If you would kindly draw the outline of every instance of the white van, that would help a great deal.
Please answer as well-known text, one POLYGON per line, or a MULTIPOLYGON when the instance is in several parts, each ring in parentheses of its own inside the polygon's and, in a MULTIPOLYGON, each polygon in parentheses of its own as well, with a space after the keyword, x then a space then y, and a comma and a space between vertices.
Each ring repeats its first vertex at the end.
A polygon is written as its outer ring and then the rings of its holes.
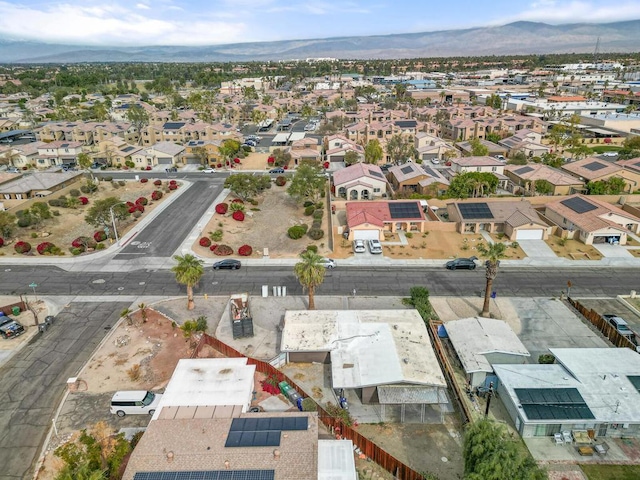
POLYGON ((162 397, 162 394, 157 394, 147 391, 118 391, 112 396, 110 412, 122 418, 127 414, 146 414, 153 415, 162 397))

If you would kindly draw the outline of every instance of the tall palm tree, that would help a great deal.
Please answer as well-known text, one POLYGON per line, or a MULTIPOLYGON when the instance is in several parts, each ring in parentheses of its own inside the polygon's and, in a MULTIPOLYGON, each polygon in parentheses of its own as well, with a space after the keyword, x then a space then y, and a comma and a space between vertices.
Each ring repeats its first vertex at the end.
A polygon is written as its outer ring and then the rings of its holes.
POLYGON ((315 296, 315 288, 321 285, 323 282, 326 270, 322 263, 323 257, 311 251, 306 251, 300 254, 301 261, 294 265, 294 273, 298 279, 299 283, 308 290, 309 299, 308 310, 315 310, 314 294, 315 296))
POLYGON ((195 306, 193 295, 193 288, 200 280, 204 273, 203 265, 203 261, 190 254, 186 254, 183 256, 176 256, 172 257, 179 263, 171 269, 175 276, 178 283, 186 285, 188 305, 187 306, 188 310, 193 310, 195 306))
POLYGON ((486 245, 484 243, 478 244, 477 249, 481 255, 487 259, 486 264, 486 273, 485 271, 486 281, 485 292, 483 308, 481 314, 484 317, 489 317, 490 313, 490 301, 493 282, 497 275, 498 271, 498 267, 500 259, 505 257, 506 244, 497 242, 486 245))

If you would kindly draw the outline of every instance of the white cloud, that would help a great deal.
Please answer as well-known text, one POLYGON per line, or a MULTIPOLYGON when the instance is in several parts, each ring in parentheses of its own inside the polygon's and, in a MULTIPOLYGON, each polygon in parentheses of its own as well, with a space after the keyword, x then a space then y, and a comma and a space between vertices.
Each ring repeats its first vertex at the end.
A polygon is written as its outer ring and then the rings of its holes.
POLYGON ((136 3, 136 8, 145 10, 149 10, 151 8, 147 5, 142 3, 138 3, 137 5, 136 3))
POLYGON ((50 4, 38 10, 25 6, 14 5, 0 0, 0 32, 12 38, 28 40, 38 40, 56 43, 75 43, 91 45, 202 45, 227 43, 246 41, 247 25, 242 22, 221 21, 212 16, 200 13, 197 20, 178 18, 164 19, 155 12, 149 13, 146 9, 144 15, 139 13, 140 3, 129 8, 115 3, 98 6, 66 3, 54 5, 50 4))

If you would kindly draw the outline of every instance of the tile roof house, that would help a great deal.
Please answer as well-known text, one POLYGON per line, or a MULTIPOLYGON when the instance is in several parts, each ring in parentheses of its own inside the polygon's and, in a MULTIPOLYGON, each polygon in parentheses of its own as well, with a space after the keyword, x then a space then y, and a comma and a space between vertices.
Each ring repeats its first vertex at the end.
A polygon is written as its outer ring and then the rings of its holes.
POLYGON ((357 163, 333 172, 333 186, 338 197, 350 200, 369 200, 379 198, 386 194, 389 187, 388 181, 382 172, 380 166, 362 163, 357 163))
POLYGON ((507 156, 512 156, 518 152, 522 152, 528 157, 540 156, 546 153, 549 153, 551 149, 550 147, 541 143, 541 133, 528 129, 524 129, 509 137, 505 138, 498 142, 498 144, 508 149, 507 156))
POLYGON ((37 172, 5 182, 0 185, 0 199, 10 200, 12 199, 23 200, 31 198, 46 196, 53 192, 66 187, 81 179, 82 173, 77 171, 70 171, 68 172, 37 172))
MULTIPOLYGON (((482 139, 479 139, 479 144, 487 148, 488 155, 507 155, 508 149, 501 145, 496 144, 490 141, 482 139)), ((468 156, 472 156, 473 148, 470 141, 456 143, 456 147, 461 151, 463 155, 468 156)))
POLYGON ((627 242, 629 232, 640 233, 640 219, 615 206, 594 198, 577 194, 565 199, 546 204, 544 214, 546 218, 560 227, 566 232, 567 238, 575 238, 588 245, 600 243, 617 243, 624 246, 627 242))
POLYGON ((425 214, 421 202, 417 200, 391 200, 393 201, 346 202, 346 220, 349 240, 360 239, 375 239, 384 240, 384 231, 395 232, 399 231, 414 232, 424 232, 428 219, 425 214))
POLYGON ((553 229, 541 219, 538 213, 527 200, 509 201, 481 201, 475 200, 447 203, 447 212, 450 220, 456 223, 457 231, 461 233, 477 233, 484 231, 491 233, 503 233, 512 241, 532 239, 546 239, 553 229))
POLYGON ((406 163, 389 168, 388 173, 389 180, 394 191, 399 192, 419 192, 419 182, 428 178, 427 173, 417 163, 411 162, 406 162, 406 163))
POLYGON ((640 187, 640 174, 637 170, 624 168, 626 167, 618 163, 610 162, 594 157, 588 157, 580 160, 564 164, 561 169, 587 182, 594 182, 602 180, 606 180, 612 177, 618 177, 623 179, 626 185, 625 192, 629 193, 637 191, 640 187))
POLYGON ((547 181, 553 188, 550 195, 569 195, 583 191, 584 187, 584 183, 577 178, 562 171, 539 163, 531 163, 527 165, 506 165, 504 171, 505 175, 510 179, 508 190, 515 194, 519 195, 524 193, 532 195, 536 195, 536 182, 547 181))
POLYGON ((83 152, 82 148, 83 144, 80 142, 72 142, 61 140, 56 141, 45 144, 38 147, 38 166, 41 167, 46 168, 50 166, 60 165, 64 163, 70 163, 75 164, 78 155, 83 152))

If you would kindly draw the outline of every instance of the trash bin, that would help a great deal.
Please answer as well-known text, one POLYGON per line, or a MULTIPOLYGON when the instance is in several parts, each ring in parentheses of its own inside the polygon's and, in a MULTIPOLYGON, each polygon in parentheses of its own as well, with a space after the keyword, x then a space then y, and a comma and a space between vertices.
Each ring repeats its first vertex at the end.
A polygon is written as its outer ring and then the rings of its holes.
POLYGON ((21 311, 20 307, 18 306, 14 306, 13 308, 12 306, 12 311, 13 315, 19 315, 21 311))
POLYGON ((48 325, 46 324, 39 324, 38 327, 39 332, 42 333, 46 332, 48 325))

